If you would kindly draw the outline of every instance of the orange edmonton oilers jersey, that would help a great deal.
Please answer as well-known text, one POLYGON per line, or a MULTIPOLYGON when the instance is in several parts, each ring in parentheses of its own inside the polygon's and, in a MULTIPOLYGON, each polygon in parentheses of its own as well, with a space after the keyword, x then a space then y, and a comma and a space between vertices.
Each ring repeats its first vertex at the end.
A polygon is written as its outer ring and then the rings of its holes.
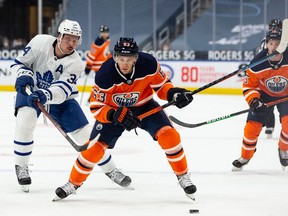
POLYGON ((89 54, 87 56, 86 63, 86 67, 97 72, 101 66, 105 61, 111 57, 111 54, 109 48, 110 43, 110 39, 109 39, 105 41, 102 39, 98 37, 97 37, 94 44, 93 42, 91 45, 89 54))
MULTIPOLYGON (((256 97, 260 98, 260 91, 264 92, 272 97, 283 97, 288 95, 288 49, 283 53, 283 59, 278 63, 278 68, 277 66, 273 68, 273 62, 269 61, 268 60, 258 65, 253 67, 246 70, 247 77, 245 79, 243 83, 243 93, 245 100, 249 103, 252 99, 256 97)), ((252 63, 261 59, 267 56, 267 49, 265 49, 257 55, 251 62, 252 63)))
POLYGON ((103 64, 95 77, 95 84, 93 88, 93 94, 91 94, 90 103, 90 109, 95 118, 100 122, 105 123, 109 122, 107 119, 107 113, 111 108, 116 109, 119 107, 138 107, 148 102, 153 96, 153 90, 155 91, 160 99, 167 100, 167 93, 169 89, 173 87, 173 85, 167 77, 166 73, 162 71, 158 62, 152 55, 145 53, 139 52, 137 61, 131 74, 125 76, 119 71, 112 57, 103 64))

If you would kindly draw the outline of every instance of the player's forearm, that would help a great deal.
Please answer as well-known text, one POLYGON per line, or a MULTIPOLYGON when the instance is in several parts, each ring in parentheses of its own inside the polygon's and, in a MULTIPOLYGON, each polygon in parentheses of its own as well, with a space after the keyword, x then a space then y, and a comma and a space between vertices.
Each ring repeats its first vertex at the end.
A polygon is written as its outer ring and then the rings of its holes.
POLYGON ((51 93, 50 101, 49 99, 47 103, 48 104, 60 104, 62 103, 69 98, 74 94, 77 95, 77 90, 72 87, 67 85, 68 84, 63 84, 63 82, 56 82, 52 84, 48 89, 51 93))

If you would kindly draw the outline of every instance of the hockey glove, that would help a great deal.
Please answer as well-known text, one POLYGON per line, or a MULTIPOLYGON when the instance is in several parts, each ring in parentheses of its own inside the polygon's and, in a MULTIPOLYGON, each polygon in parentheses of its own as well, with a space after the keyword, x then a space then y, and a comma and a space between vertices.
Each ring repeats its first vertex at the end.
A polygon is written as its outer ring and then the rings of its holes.
POLYGON ((37 90, 27 97, 27 101, 28 105, 29 106, 35 109, 39 108, 38 107, 36 103, 34 102, 38 101, 40 104, 44 105, 47 101, 47 97, 44 92, 45 91, 39 90, 37 90))
POLYGON ((269 110, 268 106, 264 103, 262 99, 258 98, 254 98, 252 100, 251 98, 250 107, 251 110, 253 115, 258 115, 260 116, 267 115, 267 114, 269 110))
POLYGON ((34 81, 32 77, 30 76, 23 75, 19 77, 16 80, 15 84, 15 88, 17 92, 17 93, 21 93, 25 95, 29 95, 26 92, 26 86, 29 86, 31 90, 34 86, 34 81))
POLYGON ((85 67, 85 74, 88 76, 91 70, 92 69, 88 69, 90 68, 85 67))
POLYGON ((183 88, 173 88, 169 89, 167 97, 168 101, 168 102, 175 101, 175 105, 180 109, 186 106, 190 103, 191 103, 193 99, 192 92, 183 88))
POLYGON ((114 111, 110 112, 107 114, 111 117, 108 117, 108 120, 111 120, 113 123, 118 124, 122 126, 127 130, 129 131, 138 127, 139 126, 141 121, 135 116, 133 115, 132 111, 128 109, 125 107, 121 107, 114 111))

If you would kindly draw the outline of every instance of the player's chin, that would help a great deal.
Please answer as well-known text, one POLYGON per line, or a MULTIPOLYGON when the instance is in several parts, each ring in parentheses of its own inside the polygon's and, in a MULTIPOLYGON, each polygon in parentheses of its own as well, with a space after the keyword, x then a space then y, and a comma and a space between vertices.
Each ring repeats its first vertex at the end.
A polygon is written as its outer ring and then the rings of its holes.
POLYGON ((129 73, 130 70, 122 68, 120 69, 122 73, 126 74, 129 73))
POLYGON ((72 47, 68 47, 66 50, 67 55, 68 54, 71 54, 74 50, 74 48, 72 47))

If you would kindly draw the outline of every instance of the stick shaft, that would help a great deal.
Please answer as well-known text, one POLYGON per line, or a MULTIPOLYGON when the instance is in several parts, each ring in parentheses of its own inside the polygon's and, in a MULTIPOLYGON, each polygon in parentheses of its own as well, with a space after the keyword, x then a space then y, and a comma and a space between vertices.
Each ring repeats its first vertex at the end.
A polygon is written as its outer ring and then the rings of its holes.
MULTIPOLYGON (((37 101, 35 101, 35 102, 37 106, 41 111, 52 123, 64 137, 72 146, 77 152, 79 152, 83 151, 87 149, 88 145, 86 145, 80 146, 75 143, 71 138, 62 128, 56 121, 47 111, 42 104, 41 104, 37 101)), ((26 89, 27 94, 30 95, 32 93, 29 86, 27 86, 26 89)))
POLYGON ((79 152, 83 151, 87 149, 88 145, 86 145, 80 146, 75 143, 71 138, 62 128, 56 121, 46 110, 38 101, 35 101, 36 104, 41 111, 52 123, 64 137, 71 145, 77 152, 79 152))
MULTIPOLYGON (((200 126, 209 124, 224 120, 235 116, 241 115, 241 114, 249 112, 250 109, 247 109, 240 111, 226 115, 209 120, 204 122, 193 124, 183 122, 173 116, 169 116, 170 120, 179 125, 184 127, 191 128, 199 127, 200 126)), ((277 100, 266 104, 268 105, 266 106, 270 107, 280 103, 288 101, 288 97, 277 100)))

